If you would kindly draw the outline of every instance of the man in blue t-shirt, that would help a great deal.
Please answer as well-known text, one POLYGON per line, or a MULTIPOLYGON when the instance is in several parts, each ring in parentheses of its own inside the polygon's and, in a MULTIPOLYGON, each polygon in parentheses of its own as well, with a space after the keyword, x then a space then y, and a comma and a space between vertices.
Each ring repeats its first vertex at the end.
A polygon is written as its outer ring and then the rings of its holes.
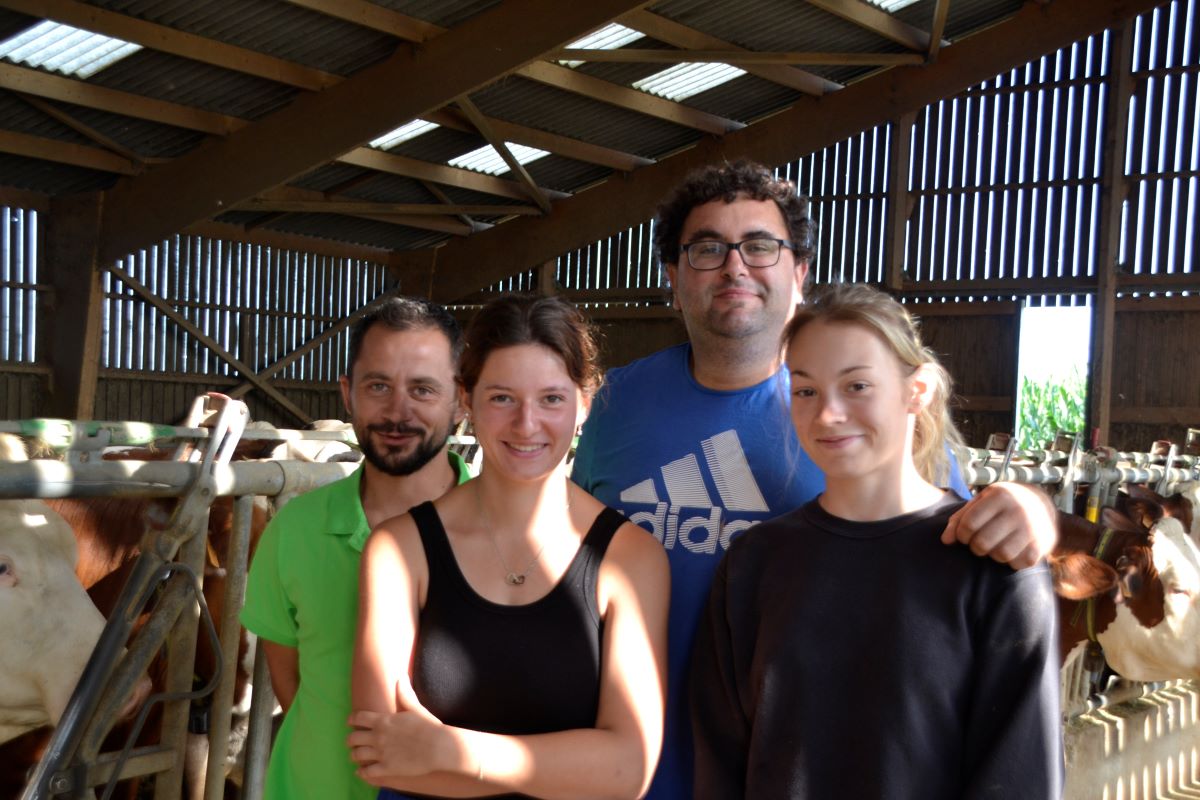
MULTIPOLYGON (((692 797, 692 748, 685 676, 696 627, 713 575, 731 537, 757 523, 800 506, 823 490, 823 476, 802 451, 789 421, 789 375, 781 366, 781 334, 802 294, 814 253, 815 227, 808 215, 808 204, 790 182, 778 180, 762 166, 743 162, 694 171, 658 209, 654 244, 673 291, 673 306, 681 312, 690 340, 610 372, 585 424, 574 461, 573 478, 583 487, 653 533, 668 551, 672 576, 665 739, 659 767, 647 799, 682 800, 692 797)), ((1031 565, 1052 548, 1055 538, 1052 510, 1043 492, 1013 484, 991 485, 952 518, 942 541, 966 543, 975 552, 1019 568, 1031 565)), ((968 498, 968 491, 956 473, 950 487, 968 498)))

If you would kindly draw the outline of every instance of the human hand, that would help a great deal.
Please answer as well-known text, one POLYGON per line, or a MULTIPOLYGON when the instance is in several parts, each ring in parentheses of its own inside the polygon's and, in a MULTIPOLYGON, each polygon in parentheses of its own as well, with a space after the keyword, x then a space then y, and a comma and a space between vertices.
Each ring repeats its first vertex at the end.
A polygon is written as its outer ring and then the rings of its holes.
POLYGON ((1057 541, 1056 517, 1049 497, 1038 488, 1007 482, 990 485, 951 517, 941 537, 942 543, 951 544, 957 542, 967 545, 977 555, 990 557, 1017 570, 1032 566, 1052 550, 1057 541))
POLYGON ((347 738, 351 758, 359 767, 357 774, 365 781, 376 786, 390 785, 398 779, 426 775, 443 769, 447 759, 448 738, 444 734, 444 725, 417 701, 410 688, 397 685, 397 711, 392 713, 365 711, 354 711, 347 720, 353 729, 347 738))

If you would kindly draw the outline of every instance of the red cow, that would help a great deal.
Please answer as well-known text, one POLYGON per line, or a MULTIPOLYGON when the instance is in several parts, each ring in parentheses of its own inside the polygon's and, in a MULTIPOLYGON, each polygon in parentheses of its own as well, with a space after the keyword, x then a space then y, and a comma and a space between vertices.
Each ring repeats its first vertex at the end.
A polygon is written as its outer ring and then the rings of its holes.
MULTIPOLYGON (((165 502, 142 498, 57 498, 46 502, 65 519, 75 534, 78 551, 76 574, 101 613, 109 616, 138 556, 146 511, 152 503, 165 502)), ((219 630, 225 595, 225 570, 218 561, 227 551, 232 535, 232 498, 218 498, 210 510, 208 534, 208 562, 205 570, 204 597, 219 630)), ((48 740, 50 729, 45 728, 7 744, 0 751, 0 799, 19 796, 27 769, 35 763, 48 740)), ((200 685, 207 684, 217 669, 217 655, 202 628, 197 638, 195 673, 200 685)), ((234 704, 239 704, 246 695, 251 677, 245 668, 248 639, 244 631, 239 638, 234 704)), ((266 523, 266 513, 256 506, 251 524, 251 553, 266 523)), ((163 664, 157 661, 149 668, 155 692, 163 687, 163 664)), ((156 715, 152 717, 143 738, 155 738, 156 715)))
POLYGON ((1065 660, 1072 650, 1088 639, 1088 613, 1081 600, 1093 599, 1092 628, 1112 669, 1130 680, 1153 681, 1200 677, 1200 551, 1178 518, 1166 516, 1161 504, 1144 496, 1136 496, 1127 501, 1137 523, 1114 509, 1104 509, 1099 525, 1071 515, 1060 514, 1060 541, 1050 559, 1060 600, 1061 652, 1065 660))

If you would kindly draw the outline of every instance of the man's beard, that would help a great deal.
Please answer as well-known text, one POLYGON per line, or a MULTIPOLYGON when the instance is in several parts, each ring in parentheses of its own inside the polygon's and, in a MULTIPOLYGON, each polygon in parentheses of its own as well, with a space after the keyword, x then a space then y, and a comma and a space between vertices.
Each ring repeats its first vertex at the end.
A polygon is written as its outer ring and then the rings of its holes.
POLYGON ((382 450, 375 445, 370 434, 376 432, 383 434, 410 434, 421 437, 423 433, 421 429, 394 423, 379 423, 366 426, 365 431, 358 435, 359 443, 365 458, 374 468, 385 474, 396 477, 411 475, 422 468, 441 452, 452 430, 453 423, 449 421, 443 431, 433 430, 430 434, 419 439, 415 448, 406 454, 391 448, 382 450))

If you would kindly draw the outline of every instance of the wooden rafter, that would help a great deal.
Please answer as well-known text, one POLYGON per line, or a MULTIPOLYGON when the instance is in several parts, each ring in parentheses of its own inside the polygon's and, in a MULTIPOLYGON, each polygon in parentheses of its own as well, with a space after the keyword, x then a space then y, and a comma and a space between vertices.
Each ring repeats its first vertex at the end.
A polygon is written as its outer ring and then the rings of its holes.
POLYGON ((492 216, 527 216, 541 213, 538 207, 531 205, 484 205, 397 203, 330 199, 324 200, 275 200, 268 197, 256 197, 239 204, 236 210, 255 211, 279 211, 291 213, 332 213, 348 215, 456 215, 469 214, 492 216))
POLYGON ((553 87, 584 96, 618 107, 719 136, 746 127, 743 123, 731 120, 647 93, 566 68, 541 62, 528 65, 516 72, 521 76, 553 87))
POLYGON ((928 51, 931 39, 930 34, 906 23, 864 0, 808 0, 809 3, 856 25, 897 43, 911 50, 922 52, 928 51))
POLYGON ((107 150, 90 146, 10 131, 0 130, 0 152, 29 157, 122 175, 136 175, 142 171, 141 166, 107 150))
MULTIPOLYGON (((652 164, 654 160, 545 131, 489 117, 488 123, 497 135, 508 141, 548 151, 570 159, 599 165, 626 172, 652 164)), ((475 133, 476 129, 462 113, 452 108, 445 108, 423 115, 422 119, 462 132, 475 133)))
POLYGON ((291 4, 306 8, 313 11, 367 28, 389 34, 408 41, 423 42, 445 33, 445 29, 438 26, 392 10, 378 4, 364 0, 286 0, 291 4))
POLYGON ((565 9, 553 0, 511 0, 471 18, 453 30, 411 50, 407 48, 325 91, 301 96, 290 105, 234 133, 108 191, 101 256, 108 262, 275 186, 394 128, 398 121, 411 120, 491 81, 496 76, 556 48, 639 3, 628 0, 598 0, 565 9), (531 30, 528 19, 542 20, 542 24, 531 30), (190 192, 179 193, 178 186, 191 186, 190 192), (289 147, 277 147, 285 139, 289 147))
POLYGON ((503 138, 497 135, 487 119, 465 93, 456 100, 457 105, 475 127, 479 134, 492 146, 519 181, 533 201, 543 213, 550 213, 550 204, 549 200, 517 158, 512 153, 503 138))
MULTIPOLYGON (((1050 5, 1025 5, 1010 18, 942 50, 937 62, 928 66, 898 68, 864 79, 819 99, 801 98, 793 107, 719 140, 709 140, 615 181, 611 180, 556 205, 552 226, 533 219, 518 219, 487 232, 439 248, 430 285, 431 297, 448 302, 625 228, 644 222, 667 191, 697 166, 744 157, 779 165, 960 91, 999 72, 1069 44, 1156 6, 1156 0, 1058 0, 1050 5)), ((425 274, 430 258, 426 250, 396 254, 399 274, 425 274)))
POLYGON ((247 122, 232 116, 207 111, 172 102, 154 99, 36 70, 0 62, 0 88, 135 118, 216 135, 227 135, 245 126, 247 122))
POLYGON ((555 56, 560 59, 594 62, 676 64, 685 63, 722 63, 740 66, 752 64, 791 64, 857 66, 895 66, 922 63, 924 59, 920 54, 872 53, 798 52, 760 52, 744 50, 658 50, 629 48, 625 49, 564 49, 555 56))
MULTIPOLYGON (((85 82, 51 75, 27 68, 0 63, 0 87, 73 104, 206 133, 226 134, 243 129, 252 123, 235 117, 213 113, 166 101, 152 100, 134 94, 93 86, 85 82)), ((345 163, 420 180, 428 180, 484 193, 522 200, 527 197, 516 183, 445 165, 397 156, 367 147, 358 147, 336 160, 345 163)), ((564 197, 568 195, 552 192, 551 197, 564 197)))
POLYGON ((44 114, 54 119, 79 133, 105 149, 127 160, 136 167, 142 167, 147 162, 140 155, 82 122, 71 115, 49 103, 35 96, 17 93, 19 98, 44 114))
MULTIPOLYGON (((697 50, 739 50, 735 46, 723 40, 676 22, 656 13, 639 9, 620 18, 621 23, 657 40, 681 48, 697 50)), ((819 96, 841 88, 840 84, 805 71, 786 66, 772 65, 748 65, 747 71, 759 77, 810 95, 819 96)))
MULTIPOLYGON (((70 0, 45 0, 49 3, 43 16, 162 51, 306 90, 320 90, 342 82, 340 77, 233 45, 229 45, 70 0)), ((310 9, 413 41, 423 41, 446 30, 370 3, 353 3, 348 6, 340 2, 288 0, 310 9)), ((560 155, 627 171, 650 161, 547 132, 495 120, 489 120, 503 136, 512 141, 548 150, 560 155)), ((0 6, 37 16, 44 0, 0 0, 0 6)))
POLYGON ((339 258, 353 258, 382 264, 391 268, 395 267, 394 251, 386 249, 331 240, 302 234, 262 229, 249 230, 244 226, 229 223, 210 221, 203 221, 188 226, 180 232, 185 235, 205 237, 211 239, 241 242, 279 249, 339 258))
MULTIPOLYGON (((451 201, 448 195, 435 184, 427 181, 421 181, 422 186, 440 203, 444 205, 452 205, 451 201)), ((482 230, 492 226, 479 223, 466 214, 461 213, 456 215, 458 219, 475 231, 479 225, 482 230)))
POLYGON ((937 56, 942 44, 942 38, 948 16, 950 0, 937 0, 934 11, 932 24, 930 30, 930 42, 927 56, 930 61, 936 60, 937 56))
POLYGON ((399 204, 369 203, 353 198, 343 198, 332 192, 322 192, 289 186, 281 186, 269 190, 236 206, 238 210, 271 212, 276 211, 291 213, 335 213, 458 236, 466 236, 473 232, 473 228, 447 216, 405 212, 398 210, 399 204))
POLYGON ((181 57, 315 91, 327 88, 341 81, 340 77, 274 57, 126 15, 72 0, 0 0, 0 7, 32 16, 45 18, 181 57))

